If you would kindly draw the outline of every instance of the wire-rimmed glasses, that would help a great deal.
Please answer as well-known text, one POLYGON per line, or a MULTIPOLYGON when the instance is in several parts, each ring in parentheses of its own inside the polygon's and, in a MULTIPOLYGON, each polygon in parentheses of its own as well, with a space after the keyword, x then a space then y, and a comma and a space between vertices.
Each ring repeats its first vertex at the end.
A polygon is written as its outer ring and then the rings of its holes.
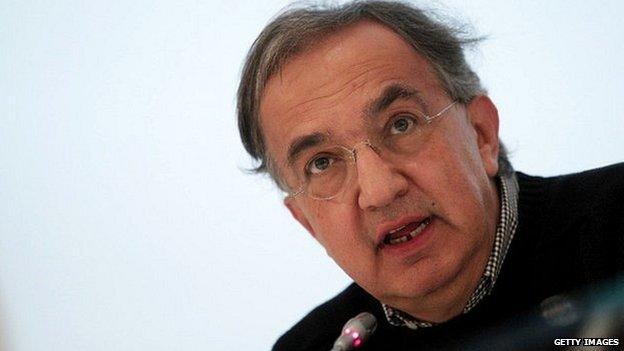
POLYGON ((290 198, 305 194, 316 200, 329 200, 334 198, 342 192, 356 175, 357 149, 362 146, 369 147, 381 157, 387 160, 394 157, 403 157, 415 155, 427 141, 432 129, 430 125, 432 121, 443 115, 458 102, 454 101, 435 114, 427 115, 421 112, 401 113, 394 116, 386 123, 385 127, 369 134, 370 138, 362 141, 349 148, 342 145, 329 145, 317 150, 311 150, 311 154, 301 155, 295 160, 292 167, 297 178, 300 182, 299 188, 288 195, 290 198))

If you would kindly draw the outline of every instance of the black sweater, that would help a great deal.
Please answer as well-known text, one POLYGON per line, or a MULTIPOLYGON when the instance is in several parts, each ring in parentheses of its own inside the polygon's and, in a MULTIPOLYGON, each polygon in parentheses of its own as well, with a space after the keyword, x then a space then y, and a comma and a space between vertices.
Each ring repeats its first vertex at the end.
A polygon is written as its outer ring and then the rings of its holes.
POLYGON ((576 291, 584 287, 596 287, 599 282, 614 278, 624 270, 624 163, 581 173, 549 178, 535 177, 516 172, 519 184, 519 225, 492 293, 471 311, 437 326, 416 330, 391 326, 386 320, 379 301, 353 283, 337 296, 313 310, 278 340, 272 350, 330 350, 346 321, 361 312, 368 311, 377 316, 378 324, 376 332, 359 350, 499 349, 537 349, 541 344, 553 345, 553 337, 566 337, 570 330, 551 330, 539 317, 537 306, 550 296, 576 291))

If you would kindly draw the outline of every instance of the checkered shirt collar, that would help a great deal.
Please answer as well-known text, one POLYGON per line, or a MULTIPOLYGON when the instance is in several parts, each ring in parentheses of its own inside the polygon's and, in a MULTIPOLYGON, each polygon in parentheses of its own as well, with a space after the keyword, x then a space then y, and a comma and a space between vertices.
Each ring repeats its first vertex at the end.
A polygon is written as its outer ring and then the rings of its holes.
MULTIPOLYGON (((518 211, 517 207, 518 197, 518 184, 515 174, 508 176, 499 176, 499 187, 501 195, 501 210, 494 241, 493 248, 483 274, 475 290, 464 308, 463 313, 467 313, 473 309, 481 300, 491 292, 493 288, 514 235, 518 224, 518 211)), ((419 320, 404 312, 382 303, 382 306, 387 320, 391 325, 398 326, 403 326, 412 329, 424 328, 433 326, 435 323, 419 320)))

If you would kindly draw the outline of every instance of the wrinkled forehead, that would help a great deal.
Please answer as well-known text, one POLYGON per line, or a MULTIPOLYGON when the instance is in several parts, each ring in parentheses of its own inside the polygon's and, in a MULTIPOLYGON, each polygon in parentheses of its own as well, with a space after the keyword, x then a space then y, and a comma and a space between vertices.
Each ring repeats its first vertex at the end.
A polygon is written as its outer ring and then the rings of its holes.
POLYGON ((421 98, 432 103, 445 97, 433 70, 425 58, 414 50, 405 40, 388 28, 374 22, 367 21, 355 24, 329 36, 322 41, 287 61, 280 71, 269 79, 263 92, 260 108, 260 123, 265 140, 267 151, 275 160, 282 161, 289 144, 302 134, 321 133, 337 136, 350 135, 356 137, 363 124, 366 109, 389 85, 400 84, 418 92, 421 98))

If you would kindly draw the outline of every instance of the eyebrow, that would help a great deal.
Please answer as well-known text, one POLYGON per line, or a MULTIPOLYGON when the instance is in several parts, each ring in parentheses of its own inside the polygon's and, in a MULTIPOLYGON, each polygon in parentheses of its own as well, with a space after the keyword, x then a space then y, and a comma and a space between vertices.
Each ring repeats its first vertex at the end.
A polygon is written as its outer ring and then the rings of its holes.
POLYGON ((384 89, 380 96, 371 102, 364 111, 366 116, 373 117, 381 113, 393 104, 396 100, 407 99, 411 99, 417 102, 423 110, 422 112, 426 112, 427 106, 417 89, 401 84, 396 83, 390 85, 384 89))
POLYGON ((322 133, 317 132, 311 134, 302 136, 295 139, 291 144, 288 150, 287 155, 287 161, 289 166, 293 165, 298 156, 306 150, 327 141, 328 137, 322 133))

